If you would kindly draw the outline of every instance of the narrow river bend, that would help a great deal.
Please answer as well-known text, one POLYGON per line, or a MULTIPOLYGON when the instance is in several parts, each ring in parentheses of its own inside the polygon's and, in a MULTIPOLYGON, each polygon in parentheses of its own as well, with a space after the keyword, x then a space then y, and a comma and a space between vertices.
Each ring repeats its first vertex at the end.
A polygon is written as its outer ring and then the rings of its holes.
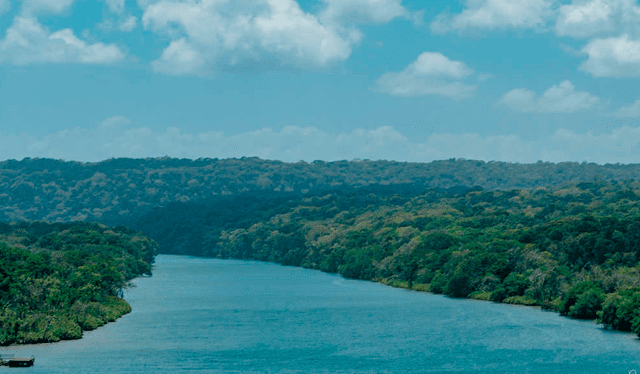
POLYGON ((188 372, 225 373, 610 373, 628 374, 632 369, 640 371, 640 341, 632 334, 604 331, 591 322, 573 320, 533 308, 504 305, 478 301, 450 299, 442 296, 397 289, 375 283, 351 280, 316 271, 265 263, 159 255, 156 260, 153 277, 135 279, 136 287, 126 291, 126 298, 133 307, 132 313, 95 331, 87 333, 82 340, 43 345, 3 347, 0 352, 36 356, 36 365, 28 369, 0 369, 33 373, 174 373, 188 372))

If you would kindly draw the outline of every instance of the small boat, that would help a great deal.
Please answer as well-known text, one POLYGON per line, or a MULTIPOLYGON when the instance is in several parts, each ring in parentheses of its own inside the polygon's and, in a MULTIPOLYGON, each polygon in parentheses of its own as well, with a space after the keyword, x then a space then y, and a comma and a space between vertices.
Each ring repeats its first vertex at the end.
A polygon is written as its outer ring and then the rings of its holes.
POLYGON ((12 354, 0 354, 0 365, 6 365, 10 367, 28 367, 33 366, 35 362, 35 356, 25 357, 16 357, 12 354))

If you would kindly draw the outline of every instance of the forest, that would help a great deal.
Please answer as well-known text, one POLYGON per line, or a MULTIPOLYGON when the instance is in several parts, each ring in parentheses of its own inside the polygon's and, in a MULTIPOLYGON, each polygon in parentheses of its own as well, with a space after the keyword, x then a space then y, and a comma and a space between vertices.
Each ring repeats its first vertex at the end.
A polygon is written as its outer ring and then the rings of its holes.
POLYGON ((0 345, 52 342, 82 337, 83 331, 89 331, 110 322, 131 311, 129 304, 121 298, 123 290, 134 277, 152 274, 152 264, 157 251, 157 244, 147 238, 124 227, 111 228, 93 223, 64 223, 21 222, 12 224, 0 223, 0 345))
POLYGON ((540 306, 572 318, 595 319, 607 328, 640 333, 640 183, 628 180, 623 182, 589 182, 529 190, 485 191, 480 188, 427 189, 418 194, 394 195, 343 191, 302 198, 294 204, 266 209, 260 204, 254 204, 255 212, 253 223, 243 219, 235 222, 228 214, 224 227, 214 226, 198 239, 198 255, 215 257, 267 261, 337 273, 348 278, 369 280, 420 291, 428 291, 459 298, 471 298, 496 302, 540 306))
POLYGON ((331 189, 349 189, 366 187, 410 185, 422 188, 450 188, 458 186, 479 186, 486 190, 528 189, 573 183, 631 179, 640 175, 640 165, 606 164, 568 162, 558 163, 541 162, 530 164, 454 159, 433 161, 428 163, 361 160, 324 162, 320 161, 291 163, 248 157, 237 159, 179 159, 164 158, 131 159, 121 158, 92 163, 33 158, 0 161, 0 221, 41 220, 51 222, 90 221, 113 225, 131 225, 144 214, 172 203, 194 203, 249 192, 312 194, 331 189))
POLYGON ((0 253, 0 344, 55 341, 77 337, 131 310, 120 296, 130 279, 150 273, 155 253, 162 253, 268 261, 290 266, 299 266, 419 291, 428 291, 453 297, 538 306, 572 318, 595 319, 607 328, 640 333, 640 183, 633 180, 640 172, 640 165, 559 163, 516 164, 455 159, 422 163, 360 160, 346 161, 285 163, 254 158, 185 160, 165 158, 157 159, 113 159, 94 164, 45 159, 0 162, 0 222, 0 253))

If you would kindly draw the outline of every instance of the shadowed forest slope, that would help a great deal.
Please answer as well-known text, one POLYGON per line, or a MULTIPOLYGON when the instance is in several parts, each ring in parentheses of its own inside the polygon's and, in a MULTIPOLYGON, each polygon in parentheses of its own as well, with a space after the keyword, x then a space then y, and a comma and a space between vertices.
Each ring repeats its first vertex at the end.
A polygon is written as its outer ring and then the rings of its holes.
POLYGON ((454 297, 467 297, 498 302, 542 306, 574 318, 597 319, 606 327, 640 333, 640 182, 611 183, 598 182, 535 190, 481 191, 472 189, 455 191, 431 189, 412 197, 334 193, 301 199, 296 206, 246 227, 214 229, 206 233, 199 254, 216 257, 258 260, 323 270, 352 278, 378 281, 396 286, 445 294, 454 297))

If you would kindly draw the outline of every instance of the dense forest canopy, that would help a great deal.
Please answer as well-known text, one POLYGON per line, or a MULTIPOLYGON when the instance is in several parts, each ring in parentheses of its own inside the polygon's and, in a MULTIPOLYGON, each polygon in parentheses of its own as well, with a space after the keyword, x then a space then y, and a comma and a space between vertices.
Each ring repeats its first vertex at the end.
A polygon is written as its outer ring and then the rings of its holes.
POLYGON ((222 229, 215 225, 202 236, 197 255, 268 261, 338 273, 349 278, 373 280, 397 286, 446 294, 453 297, 468 297, 499 302, 542 306, 574 318, 597 319, 607 327, 640 333, 640 182, 594 182, 531 190, 485 191, 478 189, 428 189, 415 196, 351 193, 334 193, 302 198, 283 213, 274 214, 268 219, 258 219, 253 224, 240 220, 236 226, 230 219, 222 229))
POLYGON ((153 262, 157 249, 157 244, 141 235, 123 227, 110 228, 103 225, 86 223, 49 224, 40 222, 23 222, 14 224, 0 223, 0 345, 48 342, 80 338, 83 331, 92 330, 129 312, 131 308, 122 298, 122 290, 132 278, 142 275, 151 275, 153 262))
POLYGON ((155 208, 174 202, 196 202, 219 196, 251 191, 312 193, 332 188, 357 188, 367 186, 396 185, 412 185, 424 188, 449 188, 457 186, 479 186, 486 190, 526 189, 599 180, 623 180, 636 178, 640 173, 640 165, 599 165, 592 163, 546 163, 524 164, 453 159, 423 163, 360 160, 327 162, 323 161, 288 163, 251 157, 238 159, 200 159, 196 160, 164 158, 134 159, 112 159, 97 163, 68 162, 49 159, 27 159, 0 162, 0 220, 8 221, 25 219, 58 222, 77 220, 97 221, 108 224, 128 223, 132 216, 137 217, 155 208))
POLYGON ((2 306, 0 344, 72 338, 126 312, 128 307, 118 296, 124 284, 135 276, 149 273, 155 252, 268 261, 337 273, 350 278, 373 280, 400 287, 499 302, 542 306, 574 318, 596 318, 607 327, 640 333, 640 186, 640 165, 559 163, 516 164, 453 159, 428 163, 356 160, 352 161, 287 163, 254 158, 185 160, 164 158, 160 159, 113 159, 98 163, 67 162, 45 159, 0 162, 0 221, 29 220, 33 222, 0 225, 0 295, 2 306), (76 222, 49 224, 35 221, 96 221, 102 224, 76 222), (138 230, 156 241, 139 236, 138 230))

